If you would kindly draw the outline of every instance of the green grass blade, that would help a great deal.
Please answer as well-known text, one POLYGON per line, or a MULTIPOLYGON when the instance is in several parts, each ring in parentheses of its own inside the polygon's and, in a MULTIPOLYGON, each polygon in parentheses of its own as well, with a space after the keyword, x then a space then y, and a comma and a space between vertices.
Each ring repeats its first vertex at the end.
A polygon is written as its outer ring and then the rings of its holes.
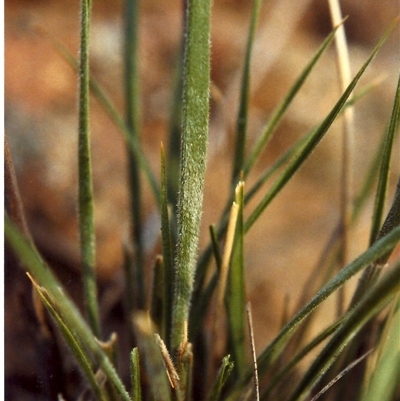
POLYGON ((302 137, 276 161, 273 165, 269 167, 263 172, 259 178, 245 195, 245 204, 249 202, 256 194, 274 173, 276 173, 280 167, 281 167, 291 159, 294 155, 300 151, 300 150, 311 137, 314 132, 310 132, 310 133, 302 137))
POLYGON ((334 333, 342 322, 343 318, 339 319, 341 320, 336 321, 327 328, 325 329, 311 341, 300 350, 295 355, 278 373, 274 374, 273 378, 266 389, 261 396, 261 400, 268 400, 270 396, 271 391, 281 382, 287 377, 289 377, 289 374, 295 366, 315 348, 334 333))
POLYGON ((89 40, 91 5, 91 0, 81 0, 81 40, 79 74, 79 137, 78 141, 79 175, 79 220, 80 242, 83 272, 83 283, 85 303, 90 325, 95 335, 99 338, 100 332, 100 327, 97 294, 95 262, 95 236, 93 202, 93 190, 91 165, 90 142, 89 115, 89 40))
MULTIPOLYGON (((363 295, 369 286, 378 278, 381 268, 387 261, 395 246, 392 247, 377 261, 377 263, 370 266, 366 269, 360 279, 357 287, 352 299, 350 306, 351 307, 355 305, 363 295)), ((385 236, 388 233, 394 229, 400 227, 400 178, 399 178, 393 202, 383 225, 378 235, 378 239, 385 236)))
MULTIPOLYGON (((400 240, 400 227, 397 227, 384 237, 378 241, 366 251, 343 269, 332 279, 309 301, 307 305, 294 316, 290 322, 288 322, 267 348, 262 352, 258 359, 258 369, 261 380, 268 370, 272 363, 274 363, 281 354, 286 344, 293 335, 305 318, 309 316, 324 300, 367 265, 377 260, 395 246, 400 240)), ((251 379, 252 371, 248 371, 236 387, 236 390, 242 388, 251 379)))
POLYGON ((93 356, 100 365, 107 377, 110 383, 114 385, 118 392, 122 400, 129 401, 131 400, 123 385, 114 367, 107 356, 104 352, 87 324, 81 316, 77 308, 67 295, 63 290, 61 285, 41 259, 38 253, 14 226, 6 216, 5 221, 5 235, 7 240, 20 260, 30 273, 39 286, 45 288, 48 293, 57 305, 60 314, 62 314, 65 324, 86 352, 93 356))
POLYGON ((276 108, 262 132, 258 140, 245 164, 244 171, 244 176, 247 176, 270 139, 279 122, 281 121, 283 115, 286 111, 319 59, 331 43, 337 30, 337 26, 328 36, 324 41, 314 56, 306 66, 298 78, 281 103, 276 108))
POLYGON ((234 367, 234 363, 230 359, 230 355, 228 355, 223 358, 221 366, 219 370, 215 381, 211 389, 210 394, 208 397, 208 401, 217 401, 221 399, 222 390, 230 375, 234 367))
POLYGON ((210 0, 190 0, 187 2, 184 76, 183 93, 183 105, 180 178, 180 190, 178 202, 178 235, 177 254, 175 268, 175 283, 173 307, 174 311, 172 330, 172 349, 176 351, 184 340, 187 327, 193 286, 203 194, 207 144, 209 103, 210 71, 210 0))
POLYGON ((52 299, 44 288, 37 285, 34 280, 30 277, 33 285, 42 302, 55 321, 65 341, 68 345, 75 357, 85 376, 89 383, 91 388, 98 399, 103 401, 107 400, 106 394, 97 382, 90 359, 85 352, 65 323, 62 317, 57 310, 57 304, 52 299))
POLYGON ((382 338, 381 354, 370 379, 368 380, 367 387, 361 400, 364 401, 372 401, 376 400, 385 401, 391 401, 395 399, 396 393, 399 394, 399 389, 398 375, 400 371, 400 350, 399 346, 400 332, 400 299, 398 295, 397 300, 394 306, 394 313, 390 315, 386 323, 386 328, 384 331, 385 337, 382 338))
POLYGON ((161 150, 161 223, 162 245, 163 263, 164 267, 163 284, 163 302, 162 306, 163 310, 163 326, 161 331, 163 340, 169 345, 171 333, 172 309, 172 304, 173 300, 172 296, 173 282, 173 257, 170 220, 168 209, 168 196, 166 164, 164 149, 162 145, 161 150))
POLYGON ((259 17, 262 0, 254 0, 253 3, 252 14, 246 49, 245 54, 245 58, 241 86, 239 108, 236 126, 236 138, 235 155, 233 159, 232 184, 234 187, 238 180, 244 164, 246 141, 247 120, 250 89, 250 75, 251 57, 255 34, 259 17))
MULTIPOLYGON (((245 204, 250 201, 253 197, 262 187, 274 173, 294 156, 310 138, 314 132, 310 132, 299 139, 277 160, 275 161, 273 165, 267 168, 253 185, 246 193, 245 198, 245 204)), ((361 206, 368 190, 372 187, 372 183, 369 180, 364 187, 363 193, 361 192, 360 196, 357 200, 357 206, 359 202, 361 206)), ((363 91, 360 95, 355 97, 348 101, 346 103, 343 109, 353 104, 372 88, 369 86, 363 90, 363 91)), ((371 181, 376 173, 377 168, 378 160, 376 162, 377 164, 371 165, 371 181)))
MULTIPOLYGON (((125 120, 130 140, 128 143, 134 142, 139 144, 140 122, 140 106, 138 64, 138 14, 139 12, 138 1, 134 0, 126 0, 125 4, 124 21, 125 25, 124 46, 124 70, 125 78, 124 82, 125 96, 125 120)), ((137 282, 136 288, 138 292, 137 296, 138 308, 143 309, 145 305, 144 286, 144 278, 143 265, 144 249, 142 230, 142 187, 140 171, 140 164, 135 153, 129 145, 128 147, 128 175, 132 224, 132 238, 134 246, 134 258, 132 262, 137 266, 131 268, 137 273, 135 279, 137 282)))
POLYGON ((304 400, 308 395, 312 388, 332 364, 340 353, 363 326, 367 322, 381 310, 392 299, 394 295, 400 291, 400 262, 398 262, 365 296, 354 308, 347 317, 333 337, 321 352, 308 371, 307 371, 289 399, 289 401, 297 401, 304 400))
POLYGON ((132 401, 142 401, 141 387, 140 382, 140 363, 139 352, 137 347, 135 347, 131 352, 130 357, 131 355, 131 395, 132 401))
POLYGON ((249 217, 245 224, 245 231, 247 232, 257 220, 264 210, 297 171, 315 148, 335 120, 337 116, 343 108, 348 98, 366 69, 384 43, 391 30, 389 29, 388 31, 380 41, 366 61, 355 76, 352 81, 335 105, 331 111, 306 143, 303 148, 291 161, 284 171, 274 183, 249 217))
POLYGON ((382 222, 389 178, 390 165, 394 138, 398 127, 400 115, 400 75, 399 75, 392 112, 386 135, 383 149, 378 182, 376 193, 370 239, 370 244, 372 244, 378 237, 382 222))
MULTIPOLYGON (((378 235, 378 239, 382 238, 395 228, 400 226, 400 177, 398 178, 396 189, 393 201, 389 211, 385 220, 380 230, 378 235)), ((393 249, 392 248, 389 252, 379 259, 378 263, 382 264, 386 263, 393 249)))
POLYGON ((232 253, 225 301, 228 319, 228 330, 229 352, 232 356, 235 367, 234 370, 236 377, 240 377, 244 373, 247 364, 246 357, 248 350, 245 343, 247 326, 246 321, 246 290, 244 268, 244 235, 243 218, 244 196, 244 183, 240 182, 236 189, 235 202, 239 207, 232 253))

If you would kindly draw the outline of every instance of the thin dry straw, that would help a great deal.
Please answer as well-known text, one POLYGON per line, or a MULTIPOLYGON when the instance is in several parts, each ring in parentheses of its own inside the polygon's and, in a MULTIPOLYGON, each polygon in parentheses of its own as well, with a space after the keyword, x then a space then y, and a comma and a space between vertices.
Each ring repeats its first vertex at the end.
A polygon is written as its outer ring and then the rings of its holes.
POLYGON ((247 317, 250 336, 251 351, 253 363, 254 373, 254 386, 256 398, 256 401, 260 401, 259 382, 257 360, 255 348, 255 344, 253 326, 251 307, 251 303, 249 301, 246 306, 247 317))
MULTIPOLYGON (((341 182, 341 199, 340 203, 341 215, 341 249, 339 262, 341 267, 346 265, 348 257, 348 232, 351 214, 353 179, 353 167, 354 141, 354 108, 351 105, 344 110, 342 144, 342 159, 341 182)), ((343 93, 351 81, 351 72, 348 45, 346 37, 344 25, 343 24, 338 28, 335 39, 340 88, 343 93)), ((339 0, 329 0, 330 12, 333 26, 336 26, 343 20, 339 0)), ((340 316, 344 308, 343 289, 338 292, 337 314, 340 316)), ((350 93, 349 100, 353 97, 350 93)))
POLYGON ((373 350, 374 349, 371 349, 360 357, 358 358, 350 364, 344 369, 332 380, 317 393, 311 400, 311 401, 315 401, 318 399, 327 391, 338 381, 353 368, 365 359, 373 350))

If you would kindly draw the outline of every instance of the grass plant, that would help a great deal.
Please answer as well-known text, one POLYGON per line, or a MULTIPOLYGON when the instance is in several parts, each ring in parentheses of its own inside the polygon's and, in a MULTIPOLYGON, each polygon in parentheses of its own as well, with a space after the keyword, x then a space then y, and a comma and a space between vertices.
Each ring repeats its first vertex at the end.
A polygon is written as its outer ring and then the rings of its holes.
MULTIPOLYGON (((391 162, 400 117, 400 80, 393 98, 393 108, 386 132, 353 208, 339 223, 309 282, 322 283, 314 295, 305 288, 297 314, 287 320, 281 330, 263 352, 255 357, 250 307, 247 303, 245 275, 245 237, 285 186, 290 182, 340 115, 357 106, 353 93, 360 79, 384 43, 395 23, 387 31, 352 79, 342 79, 343 91, 332 109, 311 132, 305 134, 289 150, 257 177, 253 186, 247 189, 245 182, 268 145, 289 106, 339 31, 343 33, 345 23, 334 18, 336 25, 309 62, 261 131, 251 151, 246 155, 252 49, 262 2, 255 0, 246 48, 236 129, 235 148, 232 157, 231 191, 219 221, 210 229, 210 243, 199 254, 199 239, 207 155, 210 98, 211 0, 185 0, 183 55, 176 68, 183 73, 182 82, 176 82, 182 96, 173 96, 170 145, 165 149, 160 145, 161 170, 159 184, 141 147, 138 60, 138 39, 139 1, 125 0, 125 114, 121 116, 105 92, 89 74, 89 48, 91 0, 81 0, 81 57, 77 62, 60 43, 54 43, 67 61, 79 72, 79 209, 83 285, 86 310, 83 316, 35 247, 25 222, 11 158, 6 145, 6 207, 5 228, 6 240, 28 274, 34 289, 75 359, 89 387, 89 399, 109 401, 174 400, 283 400, 297 401, 311 399, 344 400, 349 393, 339 383, 351 382, 356 399, 362 401, 378 400, 394 401, 400 397, 400 387, 396 381, 399 371, 400 350, 395 339, 399 334, 400 261, 389 257, 400 241, 400 180, 391 206, 384 220, 391 162), (130 301, 126 311, 126 331, 130 333, 130 352, 117 357, 129 360, 131 371, 129 383, 120 375, 114 360, 104 346, 96 286, 93 202, 89 118, 89 94, 96 97, 124 136, 129 157, 133 255, 127 256, 125 296, 130 301), (328 277, 326 273, 333 260, 340 261, 337 243, 353 241, 349 230, 371 191, 376 193, 369 247, 353 261, 340 264, 338 272, 328 277), (162 254, 155 257, 151 287, 146 288, 142 217, 142 185, 149 185, 153 192, 155 207, 160 211, 162 254), (305 341, 303 335, 319 306, 357 273, 361 273, 361 279, 350 304, 341 308, 336 320, 315 337, 305 341), (317 353, 315 359, 304 369, 296 369, 298 363, 312 351, 317 353), (255 207, 247 213, 247 208, 255 195, 259 196, 255 207), (177 193, 175 175, 179 158, 179 180, 177 193), (354 370, 361 373, 362 380, 351 379, 354 370), (150 292, 153 298, 147 303, 145 294, 150 292), (178 136, 181 140, 179 149, 175 146, 178 136), (372 342, 369 336, 370 331, 376 333, 372 342)), ((347 210, 350 190, 348 180, 344 179, 342 188, 347 210)))

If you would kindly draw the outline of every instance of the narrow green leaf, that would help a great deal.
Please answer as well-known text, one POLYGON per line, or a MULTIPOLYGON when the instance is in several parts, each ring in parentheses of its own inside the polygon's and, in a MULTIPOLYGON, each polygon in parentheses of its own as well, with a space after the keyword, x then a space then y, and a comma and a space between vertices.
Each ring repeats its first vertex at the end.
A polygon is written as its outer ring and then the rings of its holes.
POLYGON ((243 218, 244 196, 244 183, 240 182, 236 189, 235 202, 239 207, 234 240, 227 286, 225 302, 228 320, 228 336, 229 346, 228 351, 232 356, 235 366, 234 370, 236 378, 242 376, 247 366, 247 349, 245 341, 246 337, 246 290, 244 268, 244 235, 243 218))
MULTIPOLYGON (((382 267, 387 261, 387 260, 394 249, 395 245, 377 260, 375 264, 371 264, 364 272, 360 279, 350 305, 351 308, 356 304, 363 295, 367 288, 371 286, 373 282, 377 280, 382 267)), ((393 202, 383 225, 378 235, 378 239, 384 236, 395 228, 400 226, 400 179, 399 177, 393 202)))
POLYGON ((366 61, 360 69, 352 81, 335 105, 331 111, 306 143, 300 152, 295 156, 293 158, 283 172, 273 184, 270 189, 263 198, 249 217, 245 224, 245 231, 247 232, 257 220, 262 213, 269 204, 297 171, 312 152, 335 120, 337 116, 343 108, 347 100, 354 88, 366 69, 382 46, 393 27, 393 25, 380 41, 366 61))
POLYGON ((230 355, 226 355, 223 359, 215 381, 211 389, 210 394, 208 397, 208 401, 216 401, 221 400, 222 390, 230 375, 235 364, 230 360, 230 355))
POLYGON ((268 180, 273 174, 277 172, 280 167, 281 167, 292 158, 295 154, 299 152, 300 150, 311 137, 314 132, 311 132, 297 140, 295 144, 286 151, 273 165, 269 167, 262 173, 257 181, 253 185, 247 193, 246 191, 245 200, 246 205, 258 192, 261 188, 268 180))
POLYGON ((395 133, 398 127, 400 116, 400 73, 399 75, 398 82, 395 94, 393 108, 388 128, 386 133, 381 162, 378 183, 376 193, 370 238, 370 245, 374 242, 378 236, 382 223, 388 184, 392 151, 394 141, 395 133))
POLYGON ((185 336, 187 329, 194 277, 203 194, 207 144, 209 104, 210 70, 210 0, 190 0, 186 1, 185 54, 183 94, 183 105, 180 180, 180 190, 178 202, 178 235, 177 254, 175 266, 175 283, 173 307, 174 311, 172 329, 172 349, 176 351, 182 342, 186 341, 185 336))
POLYGON ((381 341, 381 353, 371 377, 368 381, 367 385, 361 401, 391 401, 395 399, 396 393, 399 394, 399 383, 398 378, 400 370, 400 349, 399 345, 400 333, 400 298, 398 295, 397 300, 394 306, 394 313, 390 315, 386 323, 386 327, 384 331, 384 336, 381 341))
POLYGON ((31 245, 14 226, 6 215, 5 220, 5 236, 8 242, 16 254, 38 284, 46 290, 53 300, 62 316, 65 324, 71 332, 74 337, 81 345, 85 352, 98 362, 106 375, 108 380, 115 386, 121 398, 126 401, 130 401, 130 398, 123 385, 114 367, 107 356, 104 352, 87 324, 81 316, 77 308, 64 291, 61 285, 43 261, 36 250, 31 245))
POLYGON ((238 180, 244 164, 244 160, 246 143, 247 120, 249 96, 251 87, 250 84, 250 75, 251 57, 254 40, 259 17, 262 0, 253 0, 252 14, 247 43, 245 54, 245 58, 241 84, 240 99, 237 122, 236 125, 236 138, 235 155, 233 159, 232 185, 235 185, 238 180))
MULTIPOLYGON (((261 354, 258 359, 258 368, 261 379, 265 375, 272 363, 274 363, 281 354, 285 346, 303 321, 307 317, 329 296, 349 279, 355 275, 367 265, 378 259, 396 245, 400 240, 400 227, 397 227, 387 235, 378 241, 351 263, 344 268, 332 279, 308 302, 306 306, 299 311, 284 327, 267 348, 261 354)), ((250 369, 234 388, 233 394, 241 389, 248 383, 252 376, 252 372, 250 369)))
POLYGON ((132 401, 142 401, 141 387, 140 382, 140 363, 139 352, 137 347, 136 347, 132 349, 131 354, 131 395, 132 401))
MULTIPOLYGON (((138 18, 139 8, 138 1, 134 0, 126 0, 125 4, 124 21, 125 25, 124 46, 124 70, 125 78, 124 82, 125 96, 125 116, 126 126, 128 130, 129 138, 133 138, 128 143, 132 142, 139 143, 140 121, 140 103, 139 88, 138 65, 138 18)), ((130 204, 132 223, 132 238, 134 246, 134 262, 136 266, 131 268, 136 272, 138 308, 143 309, 145 305, 144 284, 144 268, 143 264, 144 248, 142 230, 142 186, 140 172, 140 163, 130 146, 128 146, 128 176, 130 199, 130 204)))
POLYGON ((390 270, 365 296, 354 308, 349 314, 333 337, 322 351, 306 373, 294 391, 288 401, 297 401, 303 400, 307 397, 313 386, 317 383, 341 352, 362 327, 367 322, 381 310, 392 299, 394 295, 400 291, 400 262, 398 262, 390 270))
POLYGON ((244 177, 248 177, 247 176, 265 147, 282 118, 283 115, 286 111, 319 59, 331 43, 338 27, 336 27, 323 42, 321 46, 302 72, 283 100, 277 107, 264 128, 245 165, 244 170, 244 177))
POLYGON ((314 338, 306 345, 297 352, 293 357, 278 373, 274 374, 273 378, 266 389, 261 396, 261 400, 269 400, 271 391, 280 383, 285 380, 286 377, 289 377, 289 374, 294 367, 305 357, 314 349, 335 332, 342 322, 344 317, 343 316, 340 320, 336 321, 314 338))
POLYGON ((97 294, 95 262, 95 238, 92 173, 90 147, 89 110, 89 42, 90 26, 91 0, 81 0, 81 36, 79 74, 79 132, 78 147, 79 169, 79 218, 80 244, 82 257, 84 297, 89 321, 93 331, 96 336, 100 336, 100 327, 97 294))
MULTIPOLYGON (((203 299, 206 293, 207 294, 206 298, 208 299, 208 295, 212 292, 210 288, 205 291, 203 295, 201 295, 203 287, 206 270, 209 260, 215 248, 213 242, 216 244, 222 237, 227 227, 228 221, 228 216, 231 204, 231 199, 229 199, 223 212, 217 229, 214 229, 214 237, 213 241, 203 252, 200 258, 196 272, 196 279, 194 295, 194 299, 202 299, 201 305, 207 302, 203 299)), ((312 134, 312 131, 311 133, 300 139, 280 158, 269 168, 263 173, 259 179, 245 195, 245 205, 249 202, 271 176, 296 152, 302 147, 312 134)), ((193 316, 195 316, 194 321, 202 320, 203 316, 200 311, 205 311, 207 308, 195 308, 193 316)), ((210 281, 209 287, 213 284, 210 281)))
MULTIPOLYGON (((265 171, 246 193, 245 198, 245 205, 250 201, 274 173, 288 161, 295 154, 300 151, 304 144, 311 138, 313 131, 302 137, 277 160, 272 166, 268 167, 265 171)), ((209 260, 212 254, 212 246, 208 246, 203 252, 200 257, 196 274, 195 295, 197 299, 199 295, 199 289, 203 288, 204 277, 209 260)), ((379 165, 377 160, 375 164, 373 162, 370 168, 371 173, 370 178, 365 184, 363 188, 363 192, 360 192, 360 196, 356 200, 354 207, 354 216, 353 221, 357 217, 357 213, 360 211, 362 206, 367 198, 367 194, 372 186, 373 177, 375 176, 377 169, 375 165, 379 165)), ((217 229, 214 230, 216 239, 220 239, 226 229, 228 220, 228 212, 229 214, 231 200, 229 199, 223 212, 217 229)), ((353 97, 352 100, 347 102, 342 110, 349 105, 355 104, 353 103, 357 100, 353 97)), ((370 86, 368 86, 358 98, 365 94, 364 92, 370 89, 370 86)))
POLYGON ((94 393, 99 400, 106 400, 107 398, 103 390, 99 385, 94 374, 92 364, 90 360, 90 356, 86 355, 85 351, 78 342, 71 331, 65 323, 62 317, 58 311, 57 305, 45 289, 37 285, 35 281, 30 277, 33 285, 41 300, 48 311, 55 321, 65 341, 71 350, 88 381, 94 393))

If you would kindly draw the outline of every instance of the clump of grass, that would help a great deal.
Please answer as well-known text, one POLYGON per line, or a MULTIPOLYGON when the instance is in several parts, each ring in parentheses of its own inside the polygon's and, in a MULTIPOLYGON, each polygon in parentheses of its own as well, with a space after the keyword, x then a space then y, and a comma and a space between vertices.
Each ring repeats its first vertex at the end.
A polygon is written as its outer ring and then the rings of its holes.
MULTIPOLYGON (((392 204, 383 222, 391 158, 400 112, 400 80, 394 98, 393 108, 383 143, 371 165, 380 165, 376 189, 370 246, 359 257, 342 267, 338 273, 324 282, 318 292, 282 327, 281 331, 256 359, 254 351, 254 339, 248 344, 248 322, 252 334, 250 310, 246 298, 244 238, 273 200, 298 171, 323 138, 335 120, 353 104, 352 93, 361 77, 383 44, 390 31, 386 33, 357 73, 346 84, 334 107, 314 130, 306 134, 273 165, 268 167, 251 188, 246 188, 245 181, 259 157, 268 144, 287 109, 342 25, 336 26, 301 73, 283 101, 272 114, 249 155, 245 155, 251 56, 261 1, 255 1, 250 26, 244 65, 236 134, 236 147, 232 160, 231 193, 218 224, 210 229, 210 244, 198 256, 198 245, 207 154, 210 86, 210 36, 211 2, 202 0, 188 0, 185 4, 183 75, 180 98, 176 96, 174 122, 171 126, 171 144, 176 140, 176 121, 181 121, 180 152, 171 146, 165 151, 161 145, 161 178, 159 187, 140 146, 137 81, 137 35, 138 5, 134 0, 126 0, 125 62, 126 116, 121 117, 104 92, 89 76, 88 53, 91 1, 82 0, 81 56, 78 64, 58 45, 71 64, 78 67, 80 80, 79 169, 79 199, 84 293, 88 323, 39 254, 29 236, 22 210, 10 155, 6 156, 6 239, 29 274, 33 287, 77 361, 90 389, 93 400, 232 400, 254 399, 303 400, 328 394, 331 400, 355 399, 360 400, 394 400, 400 395, 395 373, 399 370, 399 350, 393 339, 398 335, 400 279, 400 261, 394 261, 387 267, 389 256, 400 240, 400 181, 392 204), (90 139, 88 98, 90 89, 125 136, 129 155, 134 257, 127 257, 127 331, 131 333, 131 352, 118 358, 130 359, 131 383, 124 383, 116 368, 115 359, 116 339, 103 343, 95 284, 93 199, 91 193, 90 139), (145 301, 143 246, 141 220, 141 170, 149 182, 162 218, 162 253, 155 260, 150 308, 145 301), (315 310, 331 295, 340 290, 345 282, 359 272, 363 272, 350 306, 341 310, 336 321, 306 344, 302 334, 309 325, 315 310), (178 153, 180 164, 179 193, 171 196, 169 192, 175 169, 168 166, 178 153), (296 364, 323 342, 315 360, 303 371, 295 370, 296 364), (244 211, 255 194, 261 194, 261 199, 246 219, 244 211), (226 332, 217 328, 220 321, 226 321, 226 332), (343 379, 351 377, 354 369, 361 380, 343 379), (276 177, 266 191, 266 183, 276 172, 276 177), (177 205, 169 205, 170 199, 177 199, 177 205), (212 325, 207 322, 206 316, 212 316, 212 325)), ((326 253, 343 253, 347 241, 353 241, 346 230, 354 218, 350 215, 333 235, 326 253)), ((377 173, 373 167, 352 213, 355 217, 377 173)), ((320 264, 317 270, 325 272, 320 264)))

